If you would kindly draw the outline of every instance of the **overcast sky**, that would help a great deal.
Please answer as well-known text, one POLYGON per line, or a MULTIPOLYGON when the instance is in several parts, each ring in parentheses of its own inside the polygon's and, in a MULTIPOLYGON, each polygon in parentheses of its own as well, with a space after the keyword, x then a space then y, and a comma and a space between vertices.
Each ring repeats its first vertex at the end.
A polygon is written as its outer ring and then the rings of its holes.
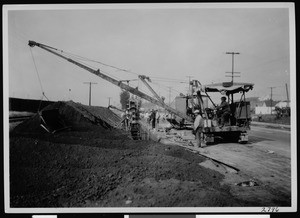
POLYGON ((86 62, 87 64, 103 70, 109 75, 119 80, 133 79, 129 84, 149 93, 144 85, 136 80, 138 74, 149 76, 152 80, 151 86, 161 95, 169 98, 169 87, 171 87, 171 100, 181 92, 186 93, 188 85, 189 76, 198 80, 203 84, 230 81, 231 77, 225 77, 226 73, 232 71, 232 57, 225 52, 240 52, 235 57, 234 70, 241 73, 241 77, 233 78, 237 82, 254 82, 254 89, 247 96, 264 97, 270 93, 270 87, 274 87, 273 92, 273 98, 279 100, 286 100, 285 83, 290 89, 290 61, 289 8, 281 7, 246 8, 231 8, 228 3, 225 8, 202 7, 202 4, 167 7, 150 6, 144 5, 132 7, 104 8, 100 5, 84 9, 82 4, 78 9, 68 9, 59 5, 54 9, 47 8, 36 10, 24 7, 8 10, 8 55, 9 97, 41 99, 43 90, 49 100, 71 100, 88 105, 89 86, 83 82, 93 82, 98 84, 92 85, 92 105, 107 106, 109 97, 111 97, 111 103, 117 105, 119 101, 120 88, 56 56, 37 47, 32 48, 28 47, 28 40, 32 40, 96 61, 131 71, 130 73, 112 68, 93 62, 86 62))

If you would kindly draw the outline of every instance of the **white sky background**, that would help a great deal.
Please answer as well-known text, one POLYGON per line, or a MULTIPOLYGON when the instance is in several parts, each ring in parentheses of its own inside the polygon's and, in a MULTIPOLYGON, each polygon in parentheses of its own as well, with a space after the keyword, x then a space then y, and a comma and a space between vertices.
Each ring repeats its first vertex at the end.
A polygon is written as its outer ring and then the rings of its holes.
MULTIPOLYGON (((290 85, 289 17, 288 8, 178 8, 153 9, 143 6, 143 8, 128 9, 101 9, 92 6, 90 10, 83 9, 73 10, 10 10, 8 13, 9 97, 41 99, 42 93, 28 43, 30 39, 62 50, 134 72, 135 74, 117 70, 92 63, 87 63, 101 69, 118 79, 137 79, 137 74, 143 74, 150 77, 155 84, 150 83, 153 88, 168 101, 169 97, 168 87, 172 86, 171 101, 179 92, 186 93, 188 85, 178 81, 188 81, 188 76, 192 76, 203 84, 218 82, 230 81, 231 77, 225 77, 225 72, 231 72, 232 66, 231 55, 225 55, 226 52, 240 52, 235 58, 235 71, 241 72, 241 76, 233 80, 237 82, 254 82, 254 88, 247 96, 263 97, 271 93, 269 87, 273 87, 273 100, 286 100, 285 84, 290 85), (171 82, 166 82, 164 78, 169 78, 171 82)), ((115 105, 119 104, 119 98, 120 88, 38 47, 31 48, 45 95, 51 100, 70 100, 88 105, 89 86, 83 82, 93 82, 98 83, 92 86, 92 105, 108 106, 108 97, 112 97, 111 103, 115 105)), ((142 82, 132 81, 129 85, 138 86, 140 90, 149 93, 142 82)))

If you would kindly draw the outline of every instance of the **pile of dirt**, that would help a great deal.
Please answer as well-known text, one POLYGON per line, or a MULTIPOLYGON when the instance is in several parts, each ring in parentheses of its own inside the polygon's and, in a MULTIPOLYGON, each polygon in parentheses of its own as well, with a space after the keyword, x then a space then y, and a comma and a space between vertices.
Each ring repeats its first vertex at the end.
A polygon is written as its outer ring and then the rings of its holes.
POLYGON ((121 122, 121 118, 117 115, 107 108, 101 107, 91 107, 76 103, 72 101, 66 102, 56 102, 46 107, 34 116, 20 124, 13 130, 12 134, 18 133, 19 134, 39 134, 46 133, 45 128, 42 128, 40 124, 43 124, 44 120, 46 124, 43 125, 47 127, 47 124, 55 123, 54 121, 63 123, 62 126, 69 127, 74 130, 82 128, 93 128, 95 124, 101 126, 106 129, 108 128, 112 128, 121 122), (47 120, 43 114, 52 110, 58 110, 58 115, 53 115, 47 120))
POLYGON ((95 108, 88 109, 85 115, 67 104, 58 103, 52 108, 59 106, 60 113, 65 120, 76 127, 68 131, 62 131, 55 134, 45 134, 39 125, 39 117, 37 116, 23 123, 10 136, 9 160, 10 164, 10 207, 17 207, 153 207, 208 207, 253 205, 257 202, 244 202, 234 198, 230 192, 230 188, 222 183, 224 176, 216 171, 202 167, 199 163, 204 162, 204 158, 175 145, 165 145, 148 141, 135 141, 130 139, 126 132, 112 128, 107 128, 89 118, 95 108))
POLYGON ((177 146, 168 146, 148 141, 132 141, 125 135, 116 130, 105 130, 97 125, 93 130, 64 132, 50 137, 45 138, 18 136, 11 137, 10 146, 10 181, 11 207, 113 207, 142 206, 147 207, 154 206, 158 207, 181 206, 239 206, 240 202, 233 199, 227 186, 219 185, 224 176, 215 171, 204 168, 198 165, 204 159, 177 146))

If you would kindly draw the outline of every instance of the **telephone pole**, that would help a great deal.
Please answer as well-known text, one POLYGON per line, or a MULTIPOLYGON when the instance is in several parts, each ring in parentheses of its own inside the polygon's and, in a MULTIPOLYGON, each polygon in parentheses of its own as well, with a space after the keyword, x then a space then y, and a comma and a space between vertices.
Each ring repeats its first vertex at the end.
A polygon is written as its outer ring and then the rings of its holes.
POLYGON ((109 103, 108 101, 108 106, 110 106, 110 99, 113 97, 108 97, 109 103))
POLYGON ((84 82, 84 84, 89 84, 89 106, 91 106, 91 86, 92 84, 96 84, 98 83, 88 82, 84 82))
MULTIPOLYGON (((189 79, 189 90, 188 94, 191 94, 192 97, 193 94, 193 88, 191 88, 191 80, 192 76, 187 76, 189 79)), ((192 104, 192 110, 194 113, 194 98, 191 98, 192 104)))
POLYGON ((185 76, 189 78, 189 94, 191 91, 191 78, 194 76, 185 76))
POLYGON ((272 98, 273 92, 272 91, 274 90, 272 89, 277 87, 269 87, 271 90, 271 94, 270 99, 271 97, 270 101, 271 105, 271 115, 272 113, 272 109, 273 103, 272 105, 273 101, 272 103, 273 100, 272 98))
POLYGON ((237 52, 226 52, 226 54, 231 54, 232 56, 232 72, 225 72, 227 73, 231 73, 231 76, 225 76, 227 77, 231 77, 232 78, 231 82, 233 83, 233 78, 235 77, 239 77, 241 76, 236 76, 233 74, 240 74, 240 72, 234 72, 234 55, 239 54, 241 53, 237 52))
POLYGON ((171 87, 167 87, 169 88, 169 107, 171 104, 171 87))
POLYGON ((287 100, 289 104, 289 99, 288 88, 287 83, 285 84, 286 88, 287 100))

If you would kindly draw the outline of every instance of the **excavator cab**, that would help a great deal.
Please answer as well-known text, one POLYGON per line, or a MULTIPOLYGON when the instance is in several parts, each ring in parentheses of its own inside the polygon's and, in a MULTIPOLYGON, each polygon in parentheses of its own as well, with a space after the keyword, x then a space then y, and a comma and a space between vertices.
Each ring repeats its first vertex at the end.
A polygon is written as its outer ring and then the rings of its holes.
POLYGON ((215 108, 217 104, 215 104, 210 96, 210 93, 218 93, 222 95, 227 97, 227 101, 229 105, 230 109, 230 118, 229 120, 231 125, 235 125, 239 126, 244 125, 250 122, 251 118, 250 111, 250 102, 246 100, 245 93, 253 89, 253 84, 249 83, 235 83, 229 82, 231 83, 221 83, 208 85, 204 86, 204 91, 211 101, 211 102, 215 108), (239 97, 236 99, 237 95, 239 97))
POLYGON ((254 84, 248 83, 236 83, 231 82, 227 83, 223 83, 213 84, 203 86, 202 90, 210 100, 212 107, 208 108, 204 108, 205 118, 212 125, 204 127, 204 133, 211 138, 207 141, 214 141, 215 137, 232 141, 237 141, 241 143, 246 143, 248 140, 248 136, 247 131, 250 130, 251 115, 250 112, 250 102, 246 100, 245 94, 249 91, 253 89, 254 84), (229 110, 227 120, 221 125, 220 121, 220 117, 218 116, 217 105, 212 99, 212 94, 216 94, 219 96, 217 99, 221 96, 226 96, 226 99, 229 106, 229 110))

